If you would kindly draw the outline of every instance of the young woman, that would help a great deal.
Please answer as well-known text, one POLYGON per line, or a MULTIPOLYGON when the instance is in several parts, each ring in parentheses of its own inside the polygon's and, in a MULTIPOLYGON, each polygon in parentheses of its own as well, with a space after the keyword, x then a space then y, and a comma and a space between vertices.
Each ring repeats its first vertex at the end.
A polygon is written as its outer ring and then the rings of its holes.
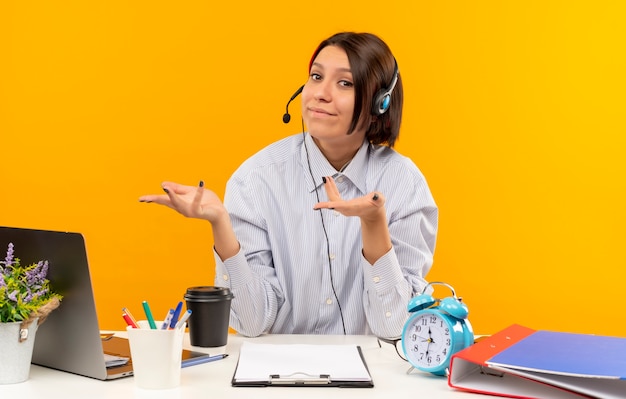
POLYGON ((438 224, 438 210, 423 175, 413 162, 392 149, 398 137, 403 105, 402 82, 396 61, 387 45, 377 36, 367 33, 341 32, 323 41, 314 52, 309 65, 309 77, 302 89, 302 118, 306 131, 271 144, 244 162, 228 181, 223 202, 200 182, 199 186, 187 186, 169 182, 161 183, 166 195, 145 195, 139 200, 166 205, 185 216, 210 221, 213 230, 216 267, 215 285, 228 287, 234 295, 231 305, 230 326, 245 336, 257 336, 264 333, 311 334, 373 334, 383 337, 398 337, 408 316, 406 307, 411 297, 426 285, 425 277, 432 265, 438 224))

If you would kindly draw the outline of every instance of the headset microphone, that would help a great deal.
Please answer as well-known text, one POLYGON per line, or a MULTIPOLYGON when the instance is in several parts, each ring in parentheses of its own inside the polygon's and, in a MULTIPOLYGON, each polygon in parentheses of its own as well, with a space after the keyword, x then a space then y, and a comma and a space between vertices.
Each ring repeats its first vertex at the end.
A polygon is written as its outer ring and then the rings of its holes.
POLYGON ((290 121, 290 115, 288 109, 288 108, 290 104, 302 91, 304 87, 304 85, 302 85, 291 97, 286 106, 286 112, 283 116, 283 122, 285 123, 289 123, 290 121))

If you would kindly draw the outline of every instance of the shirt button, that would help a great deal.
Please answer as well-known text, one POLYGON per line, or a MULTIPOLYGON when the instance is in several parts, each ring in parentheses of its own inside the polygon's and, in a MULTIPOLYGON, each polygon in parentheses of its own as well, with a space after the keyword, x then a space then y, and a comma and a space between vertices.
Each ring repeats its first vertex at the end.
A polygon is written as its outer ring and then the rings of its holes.
POLYGON ((229 278, 230 277, 226 274, 225 273, 222 277, 224 281, 227 281, 229 278))
POLYGON ((342 176, 341 176, 337 178, 337 182, 340 183, 342 183, 344 181, 344 177, 342 176))
POLYGON ((380 277, 377 276, 373 278, 373 280, 376 284, 377 283, 380 281, 380 277))
POLYGON ((332 299, 328 298, 327 297, 326 303, 329 305, 333 304, 332 303, 332 299))
POLYGON ((340 214, 338 211, 334 210, 333 213, 335 217, 338 217, 340 214))
POLYGON ((334 260, 336 256, 334 255, 336 254, 330 254, 330 256, 329 256, 331 260, 334 260))
POLYGON ((387 318, 391 317, 391 312, 387 311, 385 314, 385 315, 387 318))

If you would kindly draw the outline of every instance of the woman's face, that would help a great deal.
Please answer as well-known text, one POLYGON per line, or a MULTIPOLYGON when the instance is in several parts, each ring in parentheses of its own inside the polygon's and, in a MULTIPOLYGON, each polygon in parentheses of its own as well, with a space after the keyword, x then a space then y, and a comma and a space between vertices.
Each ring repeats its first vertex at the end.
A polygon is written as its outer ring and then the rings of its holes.
POLYGON ((346 52, 338 46, 327 46, 320 51, 311 66, 309 78, 302 91, 302 112, 303 118, 309 132, 317 141, 330 144, 337 143, 362 143, 365 134, 364 129, 358 130, 349 135, 347 134, 353 117, 355 100, 355 93, 350 65, 346 52))

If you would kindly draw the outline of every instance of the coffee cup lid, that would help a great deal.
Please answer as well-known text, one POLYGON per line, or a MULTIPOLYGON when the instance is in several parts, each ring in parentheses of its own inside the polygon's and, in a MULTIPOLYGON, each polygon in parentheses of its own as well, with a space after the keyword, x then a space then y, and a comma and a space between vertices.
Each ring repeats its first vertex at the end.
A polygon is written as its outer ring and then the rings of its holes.
POLYGON ((196 286, 194 287, 190 287, 188 288, 184 297, 186 300, 207 301, 211 301, 231 299, 233 298, 233 296, 229 289, 225 287, 209 286, 196 286))

